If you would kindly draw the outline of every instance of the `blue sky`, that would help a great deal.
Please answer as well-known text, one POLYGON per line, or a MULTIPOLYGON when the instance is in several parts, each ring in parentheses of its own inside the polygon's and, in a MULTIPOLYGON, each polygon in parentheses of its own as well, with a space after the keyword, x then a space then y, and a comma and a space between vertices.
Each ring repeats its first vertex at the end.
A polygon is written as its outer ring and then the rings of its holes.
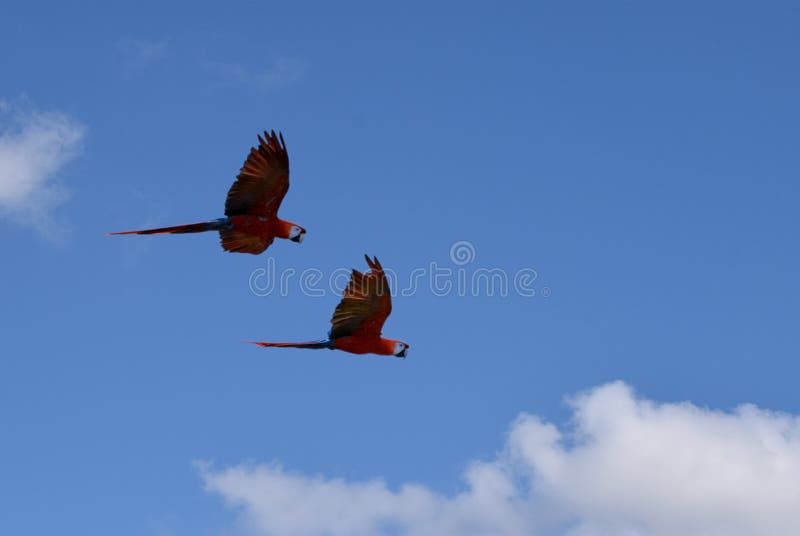
POLYGON ((5 534, 229 534, 254 521, 225 503, 195 463, 203 461, 218 469, 274 462, 298 474, 355 482, 381 478, 391 489, 415 481, 446 497, 460 492, 469 461, 495 459, 516 416, 523 411, 568 430, 576 415, 564 398, 619 380, 653 403, 690 401, 697 407, 729 411, 743 403, 798 415, 797 312, 800 305, 798 103, 799 6, 791 2, 675 2, 659 5, 619 1, 509 4, 295 5, 280 3, 68 7, 59 3, 12 3, 0 19, 0 116, 6 161, 0 160, 0 240, 3 244, 2 321, 0 531, 5 534), (273 257, 280 269, 364 268, 363 253, 374 255, 403 277, 433 261, 448 267, 450 246, 461 239, 475 246, 473 268, 536 269, 537 296, 436 296, 426 287, 396 300, 383 334, 412 344, 407 361, 327 352, 270 351, 241 344, 240 339, 307 340, 324 337, 337 296, 254 295, 248 277, 273 257), (104 232, 193 222, 222 216, 225 195, 258 131, 282 130, 290 152, 293 181, 280 215, 309 229, 303 245, 281 241, 259 256, 224 254, 213 235, 105 238, 104 232), (33 193, 12 190, 18 182, 17 147, 30 140, 33 193), (42 131, 61 140, 55 156, 35 143, 42 131))

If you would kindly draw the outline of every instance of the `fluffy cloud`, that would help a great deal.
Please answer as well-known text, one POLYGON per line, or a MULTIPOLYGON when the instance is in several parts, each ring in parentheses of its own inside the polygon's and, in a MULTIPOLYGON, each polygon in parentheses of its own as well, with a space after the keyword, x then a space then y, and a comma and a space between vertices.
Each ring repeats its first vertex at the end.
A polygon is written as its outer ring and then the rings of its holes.
POLYGON ((381 481, 351 482, 288 472, 276 464, 246 465, 218 469, 201 464, 201 474, 207 490, 218 493, 241 513, 243 525, 254 534, 291 536, 399 534, 418 535, 563 535, 696 536, 783 535, 796 533, 800 523, 800 418, 762 410, 748 404, 730 413, 710 410, 687 403, 657 403, 636 397, 626 384, 612 382, 571 399, 573 418, 567 431, 524 413, 512 424, 505 447, 494 460, 472 463, 466 471, 464 492, 448 497, 418 484, 405 484, 394 491, 381 481))
POLYGON ((68 192, 56 179, 62 168, 77 155, 85 132, 84 127, 64 114, 52 112, 41 112, 26 110, 0 101, 0 215, 34 227, 48 236, 59 235, 59 226, 54 225, 51 212, 68 198, 68 192))

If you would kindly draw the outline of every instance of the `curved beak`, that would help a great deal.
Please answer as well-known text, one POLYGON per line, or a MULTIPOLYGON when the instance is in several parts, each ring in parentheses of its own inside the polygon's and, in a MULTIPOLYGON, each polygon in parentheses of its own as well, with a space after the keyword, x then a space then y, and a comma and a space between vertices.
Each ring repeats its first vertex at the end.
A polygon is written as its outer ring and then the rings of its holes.
POLYGON ((292 241, 298 243, 302 243, 305 235, 306 233, 305 231, 301 231, 298 235, 290 239, 292 241))

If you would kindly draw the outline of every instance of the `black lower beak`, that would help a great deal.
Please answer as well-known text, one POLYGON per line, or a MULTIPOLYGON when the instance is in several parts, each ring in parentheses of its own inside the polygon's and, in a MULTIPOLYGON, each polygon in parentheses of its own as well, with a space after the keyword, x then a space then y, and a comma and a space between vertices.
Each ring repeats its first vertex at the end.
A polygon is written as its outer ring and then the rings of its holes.
POLYGON ((405 360, 406 356, 406 351, 404 348, 404 350, 397 354, 397 357, 404 358, 405 360))

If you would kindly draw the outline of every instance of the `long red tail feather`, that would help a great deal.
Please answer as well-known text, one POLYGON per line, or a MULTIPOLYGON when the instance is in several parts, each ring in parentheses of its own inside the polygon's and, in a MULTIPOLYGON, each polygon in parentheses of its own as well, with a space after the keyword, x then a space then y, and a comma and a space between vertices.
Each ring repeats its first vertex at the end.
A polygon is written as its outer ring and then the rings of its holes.
POLYGON ((218 230, 224 225, 224 221, 218 220, 213 221, 197 223, 152 229, 128 231, 122 232, 106 233, 107 236, 116 235, 125 235, 138 234, 142 235, 151 234, 171 234, 194 233, 216 230, 218 230))
POLYGON ((263 347, 299 348, 312 349, 332 348, 330 341, 316 341, 295 343, 287 342, 266 342, 242 341, 252 344, 263 347))

